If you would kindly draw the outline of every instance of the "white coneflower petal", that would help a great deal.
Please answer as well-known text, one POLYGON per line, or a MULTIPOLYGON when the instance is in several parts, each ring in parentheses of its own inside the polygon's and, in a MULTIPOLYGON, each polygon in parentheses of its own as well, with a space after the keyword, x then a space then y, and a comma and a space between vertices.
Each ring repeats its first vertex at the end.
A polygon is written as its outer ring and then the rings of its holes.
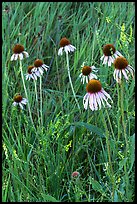
POLYGON ((19 105, 22 110, 23 110, 23 106, 20 102, 19 105))
POLYGON ((23 54, 21 52, 19 55, 19 59, 22 60, 23 58, 23 54))
POLYGON ((99 97, 97 93, 95 93, 95 95, 97 100, 98 106, 99 104, 99 109, 101 109, 101 102, 99 97))
POLYGON ((83 99, 83 104, 85 109, 87 109, 88 106, 89 96, 90 95, 86 94, 83 99))
POLYGON ((18 58, 18 54, 15 54, 14 56, 14 60, 17 60, 18 58))
POLYGON ((27 59, 29 56, 29 54, 25 51, 23 51, 23 53, 27 59))
POLYGON ((122 72, 126 80, 128 80, 128 77, 125 70, 122 70, 122 72))
POLYGON ((11 57, 11 61, 15 60, 14 59, 14 53, 11 57))
POLYGON ((106 64, 108 60, 108 57, 106 55, 104 58, 103 64, 106 64))
POLYGON ((63 53, 63 47, 61 47, 60 49, 59 47, 58 54, 58 55, 62 55, 63 53))
POLYGON ((89 97, 89 106, 92 111, 94 111, 93 100, 93 94, 90 94, 89 97))
POLYGON ((13 102, 13 106, 16 106, 18 104, 15 102, 13 102))

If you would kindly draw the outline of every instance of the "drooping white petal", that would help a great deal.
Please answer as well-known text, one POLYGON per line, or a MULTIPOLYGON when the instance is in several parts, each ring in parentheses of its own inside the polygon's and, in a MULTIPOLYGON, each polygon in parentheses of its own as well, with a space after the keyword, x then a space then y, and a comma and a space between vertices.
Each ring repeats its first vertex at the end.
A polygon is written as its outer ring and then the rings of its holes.
POLYGON ((18 54, 14 54, 14 60, 17 60, 18 58, 18 54))
POLYGON ((109 55, 108 60, 108 66, 111 66, 111 57, 109 55))
POLYGON ((94 109, 97 110, 98 110, 98 104, 97 106, 96 96, 94 92, 93 97, 93 101, 94 109))
POLYGON ((29 56, 28 52, 24 51, 23 50, 23 54, 24 54, 26 58, 29 57, 29 56))
POLYGON ((105 56, 104 55, 99 59, 102 60, 103 60, 105 56))
POLYGON ((65 45, 64 50, 68 55, 68 51, 70 51, 67 45, 66 47, 65 45))
POLYGON ((108 60, 108 56, 105 56, 104 59, 103 64, 106 64, 108 60))
POLYGON ((83 101, 84 109, 86 109, 87 111, 89 97, 89 93, 88 93, 84 96, 83 101))
POLYGON ((15 106, 19 104, 17 102, 13 102, 13 106, 15 106))
POLYGON ((100 100, 104 107, 105 107, 105 106, 102 96, 101 92, 98 92, 98 96, 100 100))
POLYGON ((101 101, 98 95, 98 93, 95 93, 97 104, 98 102, 99 108, 100 110, 101 108, 101 101))
POLYGON ((93 78, 97 79, 97 76, 95 74, 91 73, 89 75, 89 79, 95 79, 93 78))
POLYGON ((63 47, 61 47, 60 49, 59 47, 58 54, 58 55, 62 55, 63 53, 63 47))
POLYGON ((21 52, 19 55, 19 59, 22 60, 23 58, 23 54, 21 52))
POLYGON ((14 53, 11 57, 11 61, 15 60, 14 59, 14 55, 15 57, 14 53))
POLYGON ((20 101, 19 105, 22 110, 23 108, 23 106, 20 101))
POLYGON ((86 83, 88 83, 88 76, 85 76, 86 80, 86 83))
POLYGON ((122 68, 122 72, 126 80, 128 80, 128 77, 125 70, 123 69, 122 68))
POLYGON ((101 91, 104 95, 112 101, 112 99, 108 93, 102 88, 101 91))
POLYGON ((113 76, 115 80, 116 78, 116 68, 113 73, 113 76))
POLYGON ((21 102, 21 103, 26 105, 28 101, 26 98, 23 98, 21 102))
POLYGON ((118 51, 114 52, 119 56, 124 56, 118 51))
POLYGON ((106 97, 101 91, 100 93, 100 94, 103 100, 104 99, 106 103, 110 108, 111 106, 108 102, 106 97))
POLYGON ((93 94, 90 94, 89 101, 89 106, 92 111, 94 111, 94 109, 93 102, 94 104, 93 98, 93 94))
POLYGON ((73 52, 76 48, 76 47, 70 44, 71 49, 73 52))

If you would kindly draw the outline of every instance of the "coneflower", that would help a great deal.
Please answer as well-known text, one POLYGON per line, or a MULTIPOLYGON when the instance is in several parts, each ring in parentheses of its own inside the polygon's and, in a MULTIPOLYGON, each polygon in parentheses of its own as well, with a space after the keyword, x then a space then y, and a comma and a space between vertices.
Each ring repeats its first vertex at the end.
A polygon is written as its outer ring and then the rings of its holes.
POLYGON ((71 45, 69 40, 65 37, 61 39, 60 42, 60 47, 58 51, 58 55, 62 55, 63 53, 63 49, 66 53, 70 52, 74 52, 76 48, 77 47, 75 47, 72 45, 71 45))
POLYGON ((20 44, 16 44, 13 48, 13 53, 14 53, 11 57, 11 61, 19 59, 20 60, 22 60, 25 56, 26 58, 30 56, 29 55, 25 50, 24 52, 24 46, 20 44))
POLYGON ((113 44, 107 44, 103 46, 103 56, 99 59, 102 60, 103 60, 103 64, 108 64, 108 66, 112 66, 110 65, 115 61, 113 60, 119 56, 123 56, 122 55, 119 51, 117 51, 113 44))
POLYGON ((123 76, 126 80, 127 81, 129 79, 128 76, 129 75, 131 74, 134 79, 134 70, 132 66, 130 66, 126 58, 125 58, 121 56, 119 57, 117 57, 114 61, 114 67, 115 69, 113 75, 115 80, 119 83, 121 83, 122 76, 123 74, 123 76))
POLYGON ((81 70, 81 74, 79 76, 81 79, 81 83, 82 81, 84 85, 86 79, 86 83, 90 82, 88 81, 94 78, 97 79, 97 76, 92 72, 96 71, 94 72, 98 71, 96 67, 94 66, 85 66, 87 65, 83 66, 81 70))
POLYGON ((37 76, 42 75, 43 75, 45 69, 46 72, 47 71, 49 67, 48 65, 47 67, 46 63, 45 65, 41 59, 36 59, 34 62, 34 69, 35 73, 37 76))
POLYGON ((108 103, 108 101, 106 100, 110 99, 112 103, 112 100, 109 94, 103 89, 100 81, 95 79, 91 79, 88 83, 86 87, 87 93, 84 97, 83 100, 83 104, 85 109, 87 109, 89 104, 89 107, 92 111, 101 109, 103 104, 104 108, 105 106, 105 102, 109 108, 110 107, 112 106, 108 103))
POLYGON ((14 106, 18 106, 22 109, 24 109, 23 105, 26 105, 28 101, 27 99, 22 97, 20 94, 16 94, 13 99, 14 100, 13 105, 14 106))

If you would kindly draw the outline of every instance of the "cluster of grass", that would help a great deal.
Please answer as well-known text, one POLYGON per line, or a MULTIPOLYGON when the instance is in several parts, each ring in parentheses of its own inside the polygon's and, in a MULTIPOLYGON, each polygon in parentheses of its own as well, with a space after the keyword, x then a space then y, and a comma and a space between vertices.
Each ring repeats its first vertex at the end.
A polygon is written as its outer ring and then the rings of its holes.
MULTIPOLYGON (((135 6, 133 2, 33 2, 3 2, 2 7, 2 37, 3 41, 2 48, 2 107, 3 127, 2 125, 3 147, 2 157, 3 159, 2 196, 3 202, 25 201, 29 202, 33 201, 68 202, 123 202, 133 201, 135 196, 134 181, 135 171, 134 173, 135 163, 134 149, 135 143, 135 126, 134 87, 135 83, 132 78, 127 82, 124 81, 121 86, 116 83, 113 78, 113 66, 109 67, 102 65, 100 58, 102 55, 102 47, 104 44, 111 43, 126 57, 130 65, 135 67, 134 61, 135 27, 134 16, 135 18, 135 6), (29 115, 27 107, 23 112, 12 106, 14 93, 20 93, 25 97, 18 61, 11 62, 12 48, 16 43, 20 43, 24 46, 30 57, 22 61, 24 75, 27 71, 27 67, 32 64, 37 57, 41 59, 51 68, 42 76, 42 113, 43 125, 38 124, 37 105, 35 99, 35 89, 33 81, 26 81, 26 85, 29 96, 29 101, 31 105, 32 116, 36 129, 33 128, 29 115), (98 75, 103 87, 111 96, 113 100, 112 108, 100 110, 93 112, 89 109, 84 111, 83 102, 83 97, 86 93, 86 85, 82 85, 78 77, 81 71, 81 66, 84 61, 89 65, 94 65, 99 69, 98 75), (81 108, 81 114, 79 111, 72 92, 67 73, 65 53, 61 56, 57 55, 59 47, 59 42, 62 37, 67 37, 76 48, 75 52, 69 54, 69 61, 72 80, 77 99, 81 108), (81 174, 76 178, 72 178, 71 173, 77 171, 81 174)), ((38 97, 39 95, 39 79, 37 82, 38 97)))

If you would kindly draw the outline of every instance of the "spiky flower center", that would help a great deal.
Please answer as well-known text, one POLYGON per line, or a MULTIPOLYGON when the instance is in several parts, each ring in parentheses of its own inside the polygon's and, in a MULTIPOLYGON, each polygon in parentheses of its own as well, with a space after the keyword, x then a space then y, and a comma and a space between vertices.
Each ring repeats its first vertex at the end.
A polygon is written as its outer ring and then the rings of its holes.
POLYGON ((24 47, 20 44, 16 44, 13 48, 13 52, 16 54, 19 54, 23 52, 24 51, 24 47))
POLYGON ((105 46, 104 44, 103 51, 104 55, 107 56, 112 56, 116 51, 115 47, 111 44, 106 44, 105 46))
POLYGON ((29 66, 28 67, 28 73, 31 74, 32 73, 32 69, 35 67, 31 65, 29 66))
POLYGON ((88 83, 86 87, 87 92, 92 93, 96 93, 100 91, 101 91, 102 87, 102 86, 99 80, 93 79, 91 79, 88 83))
POLYGON ((114 65, 115 69, 119 69, 120 70, 125 69, 128 65, 128 61, 126 60, 127 59, 121 56, 117 57, 114 61, 114 65))
POLYGON ((39 59, 36 59, 34 63, 34 66, 38 68, 39 67, 43 65, 43 61, 39 59))
POLYGON ((63 47, 70 44, 70 41, 65 37, 61 39, 60 42, 60 47, 63 47))
POLYGON ((84 66, 82 69, 82 74, 86 76, 88 76, 91 72, 92 70, 90 66, 84 66))
POLYGON ((22 101, 22 96, 20 95, 15 95, 13 99, 14 99, 14 101, 18 103, 22 101))

